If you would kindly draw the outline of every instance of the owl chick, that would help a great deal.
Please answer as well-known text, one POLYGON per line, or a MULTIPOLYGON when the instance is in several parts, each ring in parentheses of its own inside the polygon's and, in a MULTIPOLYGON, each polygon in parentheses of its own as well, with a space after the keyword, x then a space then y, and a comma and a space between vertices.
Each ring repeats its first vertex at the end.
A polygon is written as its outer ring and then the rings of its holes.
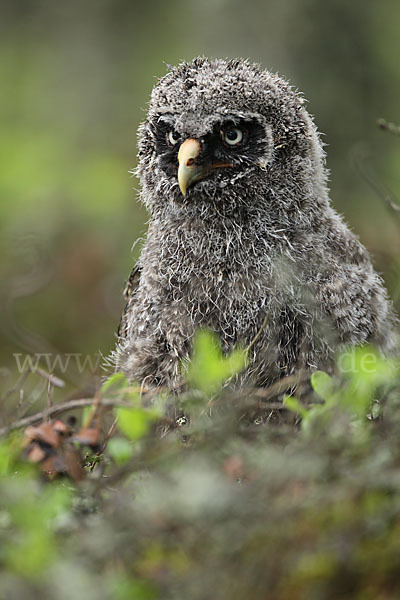
POLYGON ((331 370, 336 351, 348 346, 370 342, 387 351, 394 345, 394 317, 381 279, 374 270, 367 252, 329 203, 324 153, 317 129, 304 106, 304 99, 280 77, 244 60, 211 60, 199 58, 172 68, 153 89, 147 118, 139 129, 138 175, 141 182, 141 198, 151 215, 147 238, 127 286, 125 307, 114 357, 117 369, 147 385, 179 386, 181 374, 180 364, 189 359, 195 330, 204 326, 217 333, 225 353, 237 346, 251 346, 249 363, 241 379, 256 385, 267 385, 301 368, 331 370))

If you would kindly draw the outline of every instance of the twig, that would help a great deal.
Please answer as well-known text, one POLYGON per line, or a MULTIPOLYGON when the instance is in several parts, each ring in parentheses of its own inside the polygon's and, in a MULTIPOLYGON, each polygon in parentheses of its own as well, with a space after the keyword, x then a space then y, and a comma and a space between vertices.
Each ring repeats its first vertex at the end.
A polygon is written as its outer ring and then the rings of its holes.
POLYGON ((262 324, 260 328, 255 336, 251 341, 244 351, 247 354, 250 350, 255 344, 261 335, 268 321, 268 315, 266 315, 262 324))
POLYGON ((61 379, 53 374, 49 373, 42 369, 38 367, 31 371, 37 374, 48 381, 50 384, 56 387, 61 388, 65 387, 65 382, 61 379))
POLYGON ((94 418, 98 416, 101 399, 100 390, 97 390, 92 401, 92 409, 84 425, 84 427, 89 428, 93 422, 94 418))
MULTIPOLYGON (((262 333, 265 328, 268 321, 268 315, 266 315, 261 326, 254 337, 250 342, 247 347, 242 351, 246 358, 248 354, 251 349, 255 344, 260 337, 262 333)), ((231 375, 224 383, 224 388, 228 387, 235 375, 231 375)), ((214 398, 211 398, 209 404, 211 408, 211 406, 214 398)))
MULTIPOLYGON (((243 400, 247 395, 250 400, 256 398, 257 400, 257 407, 259 408, 275 410, 287 410, 282 401, 273 401, 276 399, 282 394, 308 381, 312 372, 303 372, 287 376, 272 384, 268 388, 254 387, 244 388, 230 392, 229 399, 230 403, 234 400, 243 400)), ((320 402, 312 400, 312 404, 320 402)), ((250 402, 248 408, 252 407, 250 402)))
MULTIPOLYGON (((92 398, 76 399, 54 405, 51 407, 32 415, 17 420, 7 426, 0 428, 0 436, 6 435, 8 433, 13 430, 26 427, 47 419, 54 417, 70 410, 81 409, 87 406, 93 405, 94 399, 92 398)), ((115 407, 132 407, 131 403, 117 400, 102 399, 101 404, 104 407, 110 408, 115 407)))
POLYGON ((377 123, 380 128, 396 136, 400 136, 400 126, 396 125, 395 124, 391 122, 387 122, 385 119, 381 118, 382 119, 378 119, 377 123))
POLYGON ((114 431, 118 421, 118 417, 116 417, 112 423, 107 433, 103 442, 103 444, 101 452, 104 452, 105 449, 109 440, 111 437, 114 431))
POLYGON ((378 197, 382 199, 391 212, 395 212, 397 217, 400 217, 400 205, 394 193, 383 184, 372 170, 371 167, 366 165, 366 163, 368 156, 364 149, 359 149, 358 153, 354 153, 354 160, 355 166, 361 175, 370 186, 374 190, 378 197))
POLYGON ((32 369, 26 369, 13 387, 7 391, 3 398, 4 400, 10 397, 12 394, 21 389, 28 376, 32 373, 32 369))
POLYGON ((269 400, 278 396, 284 392, 296 386, 309 380, 311 372, 302 372, 287 376, 269 386, 268 388, 256 388, 254 391, 254 395, 259 398, 265 402, 269 400))
MULTIPOLYGON (((3 436, 13 430, 26 427, 42 421, 47 420, 68 411, 78 409, 82 409, 87 406, 94 406, 94 413, 100 408, 127 407, 132 407, 132 403, 121 400, 101 399, 95 397, 91 398, 75 399, 47 407, 46 409, 35 414, 21 418, 6 426, 0 428, 0 436, 3 436)), ((303 372, 288 376, 276 382, 267 388, 244 388, 238 392, 241 398, 248 394, 258 398, 258 401, 266 402, 278 396, 282 393, 308 380, 311 374, 307 372, 303 372)), ((268 402, 268 407, 275 410, 284 408, 281 403, 273 403, 268 402)), ((108 440, 115 426, 114 422, 107 436, 106 441, 108 440)), ((92 415, 90 422, 94 419, 92 415)))
POLYGON ((53 405, 53 397, 52 393, 53 387, 49 379, 47 386, 47 409, 50 410, 53 405))
MULTIPOLYGON (((105 437, 100 449, 97 451, 95 456, 98 458, 99 457, 105 452, 108 442, 114 431, 117 423, 118 421, 118 417, 116 417, 112 423, 105 437)), ((96 465, 97 461, 95 460, 94 459, 90 468, 91 473, 94 469, 96 465)))
POLYGON ((109 440, 113 433, 115 428, 118 421, 118 417, 116 417, 112 423, 109 429, 99 450, 96 452, 95 457, 90 467, 90 472, 94 472, 93 471, 97 463, 97 458, 98 458, 104 453, 107 446, 109 440))

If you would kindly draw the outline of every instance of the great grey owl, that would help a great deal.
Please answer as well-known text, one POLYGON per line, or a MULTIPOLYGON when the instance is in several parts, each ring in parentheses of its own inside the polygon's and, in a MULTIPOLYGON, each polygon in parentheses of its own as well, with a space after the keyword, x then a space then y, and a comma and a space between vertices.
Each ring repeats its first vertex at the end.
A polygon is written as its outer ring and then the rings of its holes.
POLYGON ((256 339, 242 380, 264 386, 301 368, 330 370, 336 350, 370 341, 386 351, 393 345, 394 316, 381 280, 372 267, 368 253, 330 205, 323 148, 316 128, 304 105, 304 100, 282 78, 244 60, 211 60, 199 58, 172 68, 153 88, 147 118, 139 129, 138 175, 141 182, 141 198, 151 215, 146 242, 126 288, 126 306, 120 326, 118 344, 113 356, 116 367, 130 378, 149 385, 179 386, 182 362, 189 360, 195 330, 205 326, 218 334, 224 353, 239 345, 248 346, 256 339))

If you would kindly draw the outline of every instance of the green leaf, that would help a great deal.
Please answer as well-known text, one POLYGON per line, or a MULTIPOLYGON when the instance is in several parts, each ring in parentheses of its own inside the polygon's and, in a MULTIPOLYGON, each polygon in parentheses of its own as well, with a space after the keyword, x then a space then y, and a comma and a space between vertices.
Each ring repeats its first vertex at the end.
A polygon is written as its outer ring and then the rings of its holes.
POLYGON ((10 464, 11 457, 9 448, 7 443, 1 441, 0 446, 0 477, 1 475, 5 475, 8 473, 10 464))
POLYGON ((326 400, 332 395, 334 386, 332 378, 326 373, 322 371, 315 371, 311 376, 311 383, 314 390, 322 399, 326 400))
POLYGON ((42 509, 48 520, 55 517, 66 511, 69 507, 72 499, 72 490, 61 483, 56 482, 41 493, 41 499, 42 509))
POLYGON ((92 415, 92 413, 97 409, 92 405, 90 406, 85 406, 82 411, 81 418, 81 422, 82 426, 84 426, 89 422, 92 415))
POLYGON ((21 453, 21 449, 22 437, 20 432, 12 432, 7 439, 0 441, 0 476, 3 476, 9 474, 15 466, 16 462, 18 462, 19 456, 21 453))
POLYGON ((381 386, 389 385, 398 375, 398 365, 392 360, 383 358, 381 354, 374 348, 370 346, 363 346, 351 350, 341 355, 338 360, 339 368, 346 382, 346 386, 342 398, 342 405, 360 418, 364 418, 369 411, 377 389, 381 386))
POLYGON ((31 578, 35 578, 39 577, 45 568, 54 561, 57 555, 54 537, 52 533, 44 529, 35 528, 30 531, 24 531, 19 540, 10 544, 6 550, 6 562, 8 567, 15 572, 31 578))
POLYGON ((398 365, 392 360, 383 358, 379 351, 371 346, 365 346, 352 349, 340 355, 338 361, 339 369, 346 378, 362 386, 366 391, 370 390, 383 383, 392 381, 399 373, 398 365))
POLYGON ((13 517, 13 521, 24 531, 47 528, 51 519, 56 517, 68 510, 72 497, 72 491, 62 484, 54 482, 52 485, 47 487, 40 492, 40 503, 39 500, 39 494, 29 490, 30 493, 22 492, 10 507, 10 511, 13 517))
POLYGON ((63 484, 55 483, 42 489, 25 484, 23 490, 14 479, 14 489, 13 502, 10 506, 9 510, 16 532, 6 549, 5 555, 6 563, 12 571, 30 578, 37 578, 58 557, 56 537, 53 531, 54 520, 58 517, 69 510, 72 498, 72 491, 63 484))
POLYGON ((135 408, 117 408, 116 412, 118 419, 119 428, 126 437, 132 441, 136 441, 144 437, 148 432, 152 423, 160 417, 157 411, 153 411, 149 409, 135 408))
POLYGON ((246 356, 244 351, 240 349, 236 349, 226 357, 223 356, 217 336, 212 332, 205 330, 200 330, 195 334, 193 353, 193 357, 188 369, 187 379, 192 386, 207 393, 213 393, 219 389, 227 378, 241 371, 245 366, 245 362, 246 356))
POLYGON ((306 418, 308 414, 308 411, 300 401, 296 398, 292 396, 286 395, 284 395, 283 399, 283 403, 285 407, 289 410, 298 414, 303 418, 306 418))
POLYGON ((122 574, 117 576, 115 575, 110 578, 109 584, 112 600, 156 600, 159 596, 153 586, 153 584, 145 580, 133 579, 124 574, 122 574))
POLYGON ((123 438, 119 437, 115 437, 110 439, 107 445, 107 451, 119 466, 120 465, 124 464, 130 460, 133 455, 133 449, 131 443, 127 440, 123 438))
POLYGON ((128 381, 126 377, 123 373, 116 373, 113 375, 104 382, 101 388, 101 393, 102 395, 118 392, 127 387, 128 387, 128 381))

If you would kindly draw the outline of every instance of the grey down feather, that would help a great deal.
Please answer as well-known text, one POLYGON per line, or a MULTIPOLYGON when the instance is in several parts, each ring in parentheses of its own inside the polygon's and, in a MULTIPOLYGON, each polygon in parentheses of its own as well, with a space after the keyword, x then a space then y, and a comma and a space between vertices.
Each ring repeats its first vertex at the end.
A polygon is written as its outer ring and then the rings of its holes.
POLYGON ((204 326, 217 333, 225 353, 238 345, 247 346, 256 338, 242 381, 265 386, 301 368, 331 370, 337 350, 371 342, 385 352, 394 347, 394 315, 381 279, 373 268, 367 251, 330 205, 323 147, 317 129, 304 106, 304 99, 280 77, 244 60, 211 60, 199 58, 172 68, 153 88, 147 118, 139 129, 138 175, 141 183, 141 199, 150 213, 148 233, 137 264, 127 285, 125 309, 113 358, 116 368, 131 378, 149 385, 179 386, 181 379, 180 365, 189 359, 195 330, 204 326), (177 178, 177 151, 187 138, 198 140, 205 173, 182 194, 177 178), (237 128, 244 141, 232 148, 224 131, 237 128))

